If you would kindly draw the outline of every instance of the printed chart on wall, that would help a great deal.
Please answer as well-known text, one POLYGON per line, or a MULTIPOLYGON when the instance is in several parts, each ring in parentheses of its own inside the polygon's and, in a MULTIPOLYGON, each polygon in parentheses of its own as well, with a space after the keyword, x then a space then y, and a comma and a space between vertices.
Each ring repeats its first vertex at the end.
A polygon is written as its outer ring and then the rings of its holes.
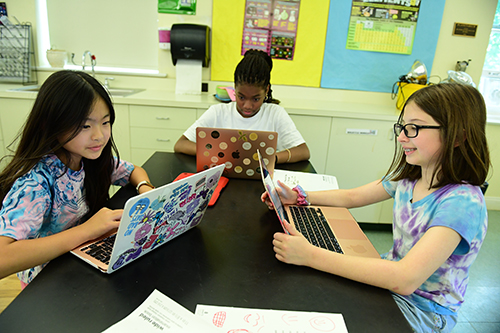
POLYGON ((300 1, 288 1, 266 0, 254 1, 246 0, 241 54, 243 55, 248 49, 259 49, 269 54, 273 58, 289 60, 293 60, 297 31, 297 27, 300 5, 300 1))
POLYGON ((383 0, 357 1, 353 0, 348 33, 346 47, 347 49, 402 54, 412 54, 413 44, 421 0, 413 0, 393 1, 383 0))

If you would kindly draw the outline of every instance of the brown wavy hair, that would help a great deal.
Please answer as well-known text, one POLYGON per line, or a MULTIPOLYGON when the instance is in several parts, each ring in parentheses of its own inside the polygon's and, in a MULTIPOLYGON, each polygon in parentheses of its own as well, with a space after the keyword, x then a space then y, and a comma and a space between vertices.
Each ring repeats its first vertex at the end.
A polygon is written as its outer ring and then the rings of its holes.
MULTIPOLYGON (((439 168, 433 172, 430 188, 438 188, 448 184, 457 184, 466 183, 480 186, 485 182, 491 165, 488 146, 485 133, 486 121, 486 107, 483 97, 477 89, 469 85, 454 83, 440 83, 442 84, 431 85, 417 91, 408 98, 399 117, 398 122, 401 122, 406 106, 413 103, 429 115, 441 126, 440 133, 443 144, 438 161, 439 168)), ((408 164, 401 146, 396 141, 396 149, 393 160, 386 176, 395 181, 407 178, 413 180, 421 179, 421 170, 420 166, 408 164)))

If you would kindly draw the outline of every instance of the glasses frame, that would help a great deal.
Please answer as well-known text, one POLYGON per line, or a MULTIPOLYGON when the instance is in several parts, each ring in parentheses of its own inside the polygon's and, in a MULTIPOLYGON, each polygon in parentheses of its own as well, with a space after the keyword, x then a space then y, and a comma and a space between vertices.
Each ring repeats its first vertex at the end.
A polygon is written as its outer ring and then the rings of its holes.
POLYGON ((420 129, 440 129, 441 127, 442 126, 432 125, 418 125, 410 123, 403 125, 399 123, 395 123, 393 127, 394 134, 398 137, 403 131, 407 138, 414 138, 418 136, 420 129), (408 130, 405 128, 408 126, 414 126, 415 128, 415 135, 413 136, 409 136, 408 134, 408 130), (398 135, 398 132, 397 128, 400 128, 399 133, 398 135))

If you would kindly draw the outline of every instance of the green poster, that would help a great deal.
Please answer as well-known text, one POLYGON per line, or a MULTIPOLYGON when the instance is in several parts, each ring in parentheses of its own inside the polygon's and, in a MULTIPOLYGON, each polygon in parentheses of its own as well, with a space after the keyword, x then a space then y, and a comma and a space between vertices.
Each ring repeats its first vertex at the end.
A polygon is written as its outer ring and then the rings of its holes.
POLYGON ((158 0, 158 12, 161 13, 175 14, 196 15, 196 0, 158 0))

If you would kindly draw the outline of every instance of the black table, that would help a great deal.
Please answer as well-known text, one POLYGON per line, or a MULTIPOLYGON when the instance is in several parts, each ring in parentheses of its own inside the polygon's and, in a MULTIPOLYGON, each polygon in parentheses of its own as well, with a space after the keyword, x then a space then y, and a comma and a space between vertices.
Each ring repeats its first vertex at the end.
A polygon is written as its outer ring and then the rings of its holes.
MULTIPOLYGON (((100 332, 125 317, 136 308, 156 289, 194 313, 197 304, 284 310, 342 313, 349 332, 409 332, 410 328, 388 291, 355 282, 308 268, 285 264, 275 259, 271 243, 273 236, 281 227, 274 212, 269 210, 259 199, 264 189, 261 181, 231 179, 214 206, 209 207, 200 225, 134 262, 109 275, 104 274, 68 253, 50 262, 31 284, 0 314, 0 332, 100 332)), ((178 154, 156 152, 144 165, 153 183, 158 186, 172 181, 182 172, 196 172, 194 157, 178 154)), ((110 208, 121 208, 129 197, 135 195, 135 190, 130 184, 118 191, 109 202, 110 208)), ((299 171, 315 172, 308 161, 279 167, 299 171)))

